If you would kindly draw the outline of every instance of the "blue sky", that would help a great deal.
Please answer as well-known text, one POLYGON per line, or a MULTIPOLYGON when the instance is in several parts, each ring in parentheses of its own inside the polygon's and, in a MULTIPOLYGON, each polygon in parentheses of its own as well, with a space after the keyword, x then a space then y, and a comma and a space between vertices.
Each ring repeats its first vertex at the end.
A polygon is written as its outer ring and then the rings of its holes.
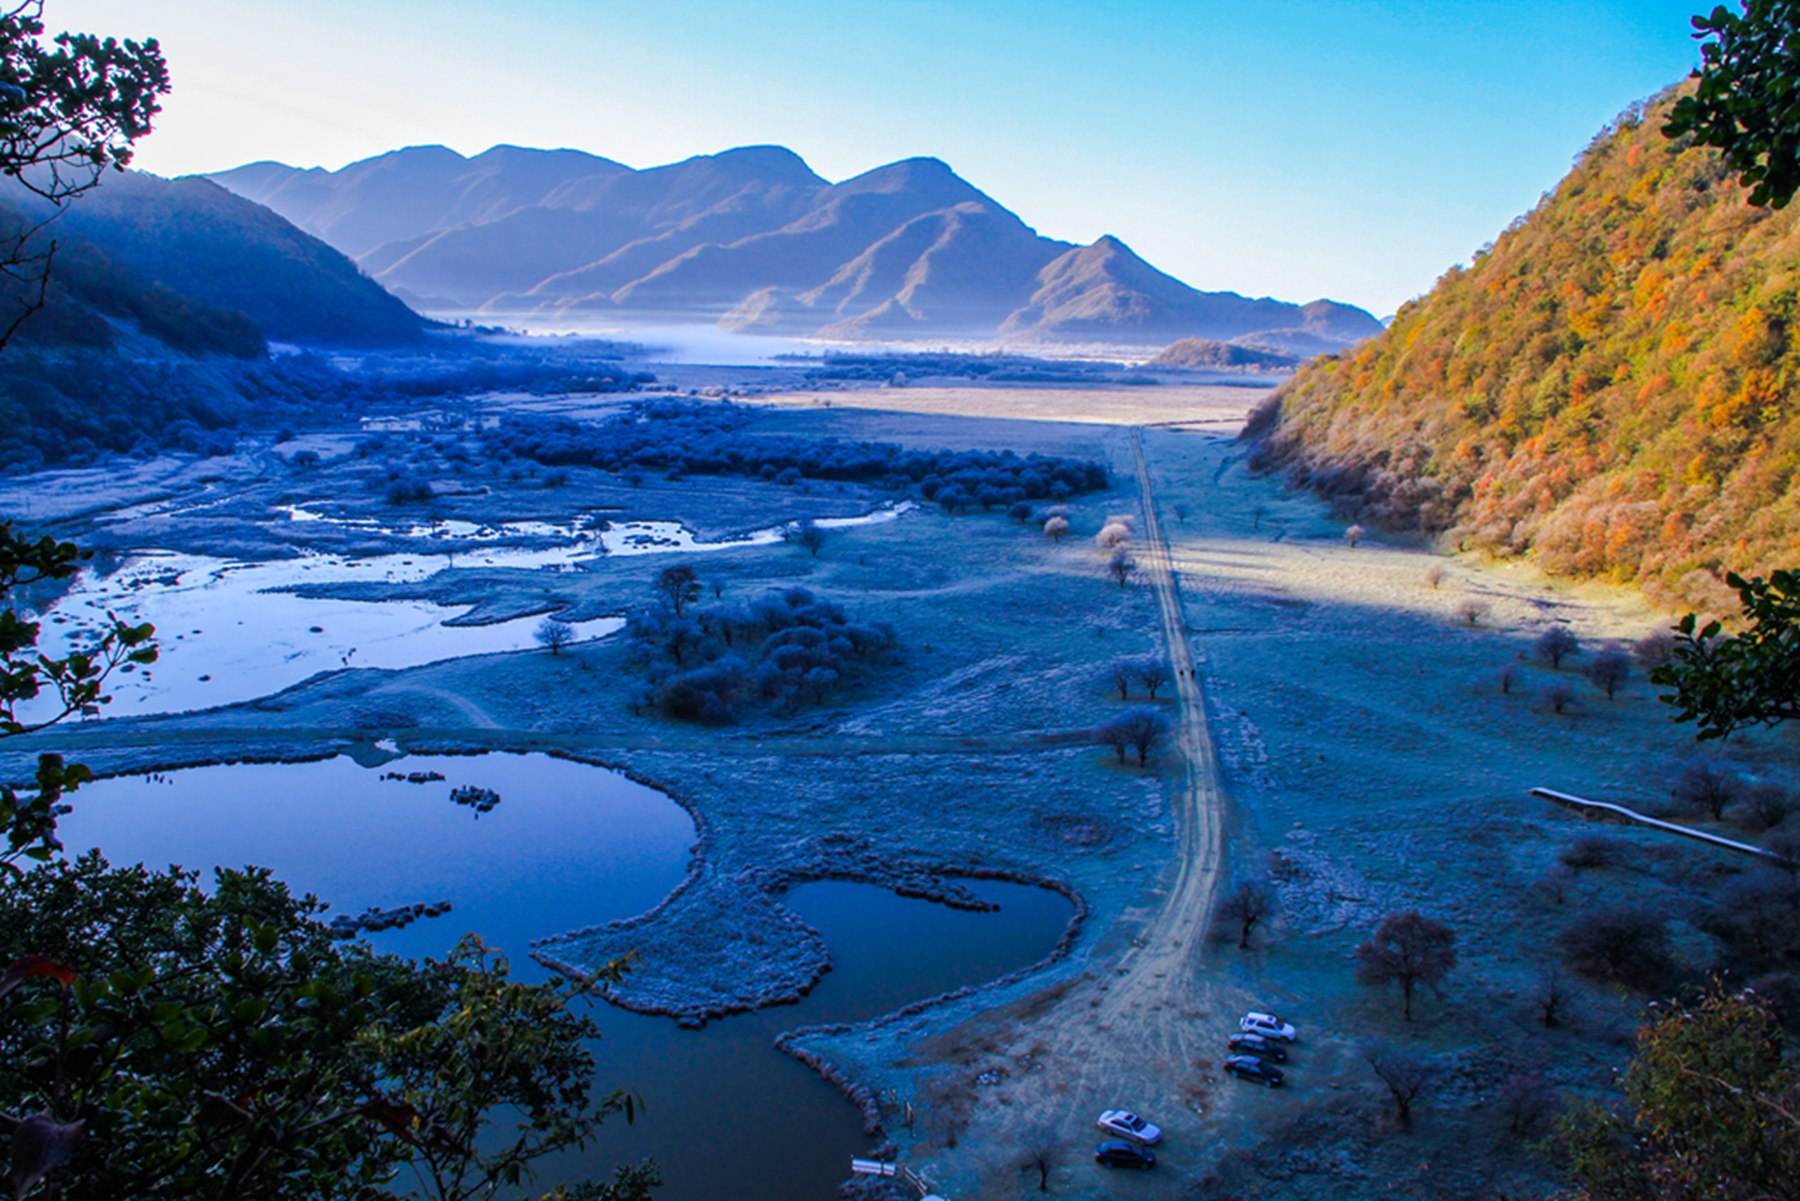
POLYGON ((961 1, 641 0, 362 0, 350 5, 268 0, 49 0, 52 25, 163 39, 177 89, 138 163, 164 175, 216 169, 263 158, 330 167, 402 145, 440 142, 470 154, 496 143, 579 147, 640 167, 748 143, 785 143, 834 180, 907 155, 937 155, 1047 235, 1084 242, 1110 232, 1191 285, 1302 300, 1331 295, 1386 314, 1480 246, 1554 184, 1595 131, 1629 103, 1681 78, 1698 57, 1686 21, 1702 0, 1261 0, 1115 3, 961 1))

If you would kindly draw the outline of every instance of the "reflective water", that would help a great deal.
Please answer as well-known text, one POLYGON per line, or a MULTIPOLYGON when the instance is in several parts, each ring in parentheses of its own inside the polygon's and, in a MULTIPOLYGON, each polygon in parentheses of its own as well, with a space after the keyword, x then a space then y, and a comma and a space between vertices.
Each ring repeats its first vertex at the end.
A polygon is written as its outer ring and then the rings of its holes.
MULTIPOLYGON (((96 782, 82 789, 61 833, 70 852, 100 844, 115 862, 263 864, 297 888, 329 898, 338 912, 449 899, 450 914, 367 936, 378 948, 411 955, 442 953, 466 930, 511 953, 516 972, 539 979, 544 973, 524 955, 530 940, 571 927, 633 915, 655 904, 684 876, 694 830, 685 813, 666 797, 615 772, 542 756, 492 755, 477 757, 408 757, 369 769, 342 758, 304 764, 223 766, 96 782), (497 790, 501 804, 481 816, 447 799, 459 783, 497 790), (438 772, 446 779, 418 785, 382 779, 387 772, 438 772)), ((1067 903, 1053 892, 980 882, 974 891, 1002 907, 995 913, 959 912, 863 885, 821 882, 792 889, 787 901, 827 937, 835 969, 799 1004, 726 1019, 698 1031, 599 1005, 601 1082, 636 1090, 648 1107, 635 1125, 610 1124, 598 1144, 549 1167, 553 1179, 608 1173, 612 1164, 652 1156, 668 1178, 662 1201, 830 1201, 851 1157, 867 1149, 859 1116, 834 1089, 771 1045, 776 1033, 799 1025, 860 1019, 1034 962, 1055 943, 1070 915, 1067 903)))

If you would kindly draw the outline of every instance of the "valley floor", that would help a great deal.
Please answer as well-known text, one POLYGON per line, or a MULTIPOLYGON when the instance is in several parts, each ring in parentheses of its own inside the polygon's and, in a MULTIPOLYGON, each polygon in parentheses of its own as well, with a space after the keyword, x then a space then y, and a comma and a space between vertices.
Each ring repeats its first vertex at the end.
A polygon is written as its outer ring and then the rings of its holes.
MULTIPOLYGON (((1691 918, 1714 882, 1743 866, 1709 850, 1637 830, 1608 831, 1633 849, 1619 865, 1583 873, 1555 900, 1534 886, 1582 824, 1524 794, 1534 784, 1632 804, 1653 801, 1692 744, 1639 679, 1611 703, 1573 673, 1526 662, 1536 632, 1566 622, 1590 649, 1665 621, 1625 595, 1546 582, 1371 539, 1352 549, 1322 505, 1247 471, 1244 448, 1223 434, 1096 424, 1130 412, 1080 389, 1052 408, 1065 421, 1020 420, 1044 398, 988 397, 976 416, 948 416, 964 399, 927 394, 910 413, 859 407, 920 395, 893 388, 822 403, 774 396, 756 430, 1104 457, 1114 487, 1073 504, 1075 536, 1059 544, 999 513, 948 516, 931 508, 833 534, 817 559, 783 544, 670 555, 606 556, 561 572, 465 565, 420 579, 327 586, 335 596, 434 601, 469 622, 549 612, 592 619, 647 602, 656 570, 686 560, 736 600, 797 583, 899 632, 902 665, 819 709, 712 730, 634 714, 626 700, 638 677, 617 641, 449 660, 399 671, 337 670, 257 702, 171 717, 85 722, 5 746, 0 775, 20 777, 34 752, 55 747, 109 774, 219 760, 464 749, 548 750, 626 769, 683 801, 703 831, 691 880, 647 922, 577 931, 542 948, 578 969, 627 948, 643 955, 619 1000, 692 1019, 793 997, 826 969, 828 950, 797 932, 782 891, 803 879, 854 878, 956 903, 969 876, 1044 882, 1079 898, 1081 915, 1057 958, 1018 978, 850 1027, 800 1031, 790 1045, 853 1089, 903 1159, 956 1201, 1037 1195, 1036 1151, 1051 1161, 1051 1196, 1340 1198, 1514 1193, 1544 1184, 1541 1161, 1492 1114, 1507 1077, 1535 1069, 1569 1095, 1606 1090, 1643 999, 1589 988, 1565 1027, 1534 1026, 1530 997, 1560 929, 1581 909, 1624 895, 1667 903, 1685 962, 1703 966, 1710 941, 1691 918), (1355 984, 1350 951, 1388 911, 1418 908, 1458 930, 1460 966, 1408 1025, 1391 997, 1355 984), (1155 703, 1174 718, 1180 753, 1122 767, 1086 733, 1121 707, 1100 676, 1106 663, 1161 647, 1194 673, 1155 703), (1219 1075, 1225 1036, 1246 1007, 1277 1009, 1303 1028, 1286 1088, 1266 1092, 1219 1075), (1380 1036, 1433 1055, 1441 1073, 1408 1132, 1393 1125, 1359 1048, 1380 1036), (1135 1106, 1169 1131, 1157 1172, 1108 1175, 1090 1161, 1097 1112, 1135 1106), (1280 912, 1249 953, 1209 937, 1212 904, 1236 880, 1271 879, 1280 912), (1124 589, 1105 579, 1093 535, 1113 513, 1135 513, 1140 579, 1124 589), (1563 681, 1583 690, 1571 713, 1550 713, 1541 695, 1563 681), (1479 626, 1457 615, 1470 598, 1488 606, 1479 626), (1496 681, 1509 664, 1524 686, 1503 695, 1496 681)), ((271 455, 144 474, 142 496, 211 498, 217 507, 109 522, 39 488, 36 516, 114 544, 269 557, 310 549, 395 551, 390 538, 272 525, 278 506, 334 498, 351 514, 381 514, 342 450, 309 475, 271 455)), ((860 489, 802 491, 707 477, 628 484, 587 469, 553 490, 481 471, 433 501, 440 516, 471 520, 680 520, 709 537, 808 516, 851 516, 892 498, 860 489)), ((1793 738, 1761 736, 1727 748, 1751 772, 1795 776, 1800 760, 1793 738)), ((1161 420, 1230 423, 1215 396, 1161 420)))

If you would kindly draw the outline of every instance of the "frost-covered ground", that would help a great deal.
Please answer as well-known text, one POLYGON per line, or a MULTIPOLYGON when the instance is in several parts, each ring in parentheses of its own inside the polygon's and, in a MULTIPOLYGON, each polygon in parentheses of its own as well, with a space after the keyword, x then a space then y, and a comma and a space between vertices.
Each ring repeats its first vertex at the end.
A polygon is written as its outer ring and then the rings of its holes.
MULTIPOLYGON (((1677 947, 1699 965, 1710 945, 1691 920, 1703 892, 1738 864, 1644 831, 1607 830, 1636 849, 1630 866, 1580 874, 1558 904, 1533 888, 1581 823, 1524 795, 1533 784, 1632 803, 1651 801, 1692 742, 1637 679, 1612 703, 1575 674, 1521 661, 1538 630, 1565 622, 1592 648, 1664 621, 1621 592, 1553 587, 1519 569, 1497 569, 1371 538, 1352 550, 1321 505, 1244 471, 1242 448, 1223 438, 1151 430, 1145 441, 1230 793, 1233 873, 1276 880, 1282 911, 1265 950, 1217 952, 1212 1000, 1288 1010, 1306 1032, 1287 1089, 1272 1094, 1219 1080, 1211 1062, 1189 1065, 1206 1145, 1172 1149, 1169 1168, 1121 1182, 1086 1164, 1092 1131, 1057 1131, 1056 1193, 1123 1187, 1156 1196, 1470 1195, 1537 1177, 1525 1148, 1488 1113, 1498 1085, 1518 1069, 1542 1069, 1569 1092, 1606 1087, 1641 1001, 1588 989, 1577 1021, 1549 1033, 1531 1022, 1529 996, 1569 915, 1610 896, 1648 898, 1676 916, 1677 947), (1387 911, 1413 906, 1456 927, 1463 960, 1440 996, 1425 995, 1409 1028, 1390 998, 1354 983, 1349 951, 1387 911), (1408 1136, 1393 1130, 1356 1046, 1379 1033, 1439 1055, 1445 1072, 1408 1136), (1571 715, 1547 713, 1542 694, 1563 681, 1581 696, 1571 715), (1457 614, 1471 597, 1488 605, 1476 628, 1457 614), (1498 675, 1511 664, 1524 686, 1502 696, 1498 675)), ((1002 1005, 1019 1023, 1080 972, 1104 973, 1129 942, 1171 868, 1170 770, 1120 768, 1082 733, 1119 708, 1096 676, 1107 661, 1155 647, 1157 618, 1149 590, 1106 582, 1091 538, 1107 515, 1137 506, 1124 430, 1103 426, 859 409, 771 407, 756 428, 947 447, 1003 447, 1105 458, 1115 489, 1074 502, 1075 535, 1060 545, 998 513, 951 517, 932 509, 833 532, 818 559, 785 544, 731 546, 691 557, 707 587, 735 600, 796 583, 899 632, 900 664, 796 717, 749 713, 740 725, 714 730, 633 714, 625 700, 637 677, 622 647, 602 640, 565 651, 487 654, 396 670, 339 670, 254 702, 174 719, 88 722, 50 739, 105 772, 227 759, 460 748, 557 750, 625 768, 687 804, 702 831, 695 873, 660 909, 630 924, 578 931, 541 949, 576 968, 633 948, 646 956, 620 1000, 693 1019, 793 996, 823 970, 827 948, 780 903, 785 887, 817 877, 864 880, 955 902, 964 877, 997 874, 1049 882, 1079 897, 1086 912, 1060 959, 1036 973, 867 1025, 799 1034, 795 1049, 850 1082, 913 1163, 932 1165, 957 1199, 1029 1193, 1036 1181, 1016 1169, 1025 1148, 958 1145, 969 1105, 998 1106, 1030 1083, 1029 1063, 996 1062, 947 1033, 1002 1005)), ((305 471, 266 450, 204 465, 167 462, 114 480, 104 506, 81 500, 93 476, 55 480, 34 512, 66 518, 62 531, 111 545, 257 558, 406 552, 351 440, 324 445, 322 465, 305 471), (327 502, 339 522, 279 522, 281 506, 327 502)), ((869 489, 708 478, 627 480, 580 468, 561 483, 447 465, 421 518, 477 524, 674 521, 715 540, 805 516, 849 518, 896 498, 869 489)), ((307 595, 439 605, 463 621, 502 622, 554 611, 572 620, 600 619, 646 601, 666 555, 585 556, 560 572, 500 564, 309 588, 307 595)), ((1728 749, 1751 772, 1796 778, 1794 742, 1765 736, 1728 749)), ((523 526, 499 545, 548 551, 555 535, 523 526)), ((31 749, 8 746, 0 774, 21 775, 31 749)))

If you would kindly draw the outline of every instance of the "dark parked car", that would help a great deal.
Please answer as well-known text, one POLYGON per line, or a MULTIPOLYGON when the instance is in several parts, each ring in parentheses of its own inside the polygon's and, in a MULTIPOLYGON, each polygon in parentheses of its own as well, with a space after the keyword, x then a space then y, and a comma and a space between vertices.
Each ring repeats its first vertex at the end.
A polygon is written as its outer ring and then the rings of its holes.
POLYGON ((1281 1086, 1284 1080, 1284 1075, 1280 1070, 1253 1056, 1247 1055, 1238 1055, 1225 1059, 1222 1066, 1228 1072, 1242 1079, 1261 1084, 1271 1088, 1281 1086))
POLYGON ((1109 1140, 1098 1145, 1094 1158, 1097 1163, 1107 1168, 1120 1167, 1145 1170, 1154 1168, 1156 1161, 1154 1153, 1145 1148, 1123 1140, 1109 1140))
POLYGON ((1239 1034, 1228 1038, 1228 1046, 1231 1050, 1256 1056, 1267 1061, 1278 1063, 1286 1063, 1288 1058, 1286 1050, 1279 1044, 1261 1035, 1253 1034, 1239 1034))

